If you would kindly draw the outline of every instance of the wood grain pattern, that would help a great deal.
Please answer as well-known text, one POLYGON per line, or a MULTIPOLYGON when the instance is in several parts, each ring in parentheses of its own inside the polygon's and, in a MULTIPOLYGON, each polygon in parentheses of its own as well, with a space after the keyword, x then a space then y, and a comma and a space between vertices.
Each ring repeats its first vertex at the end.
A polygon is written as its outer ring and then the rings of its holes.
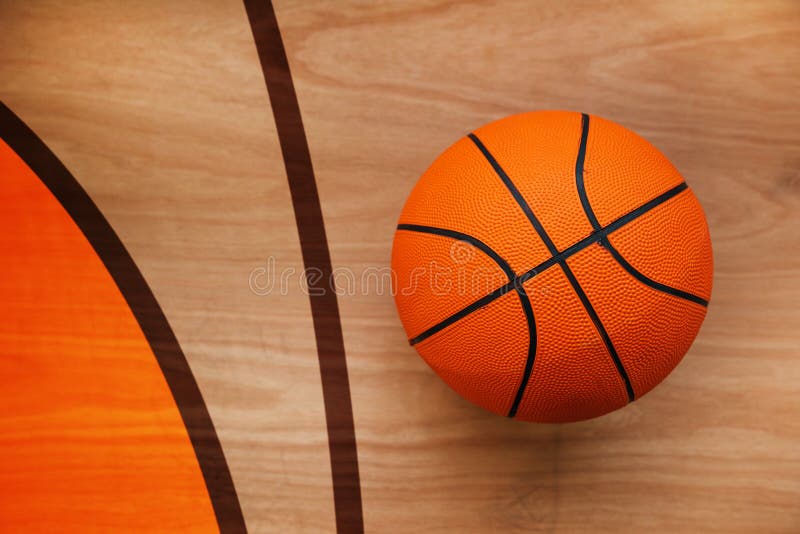
MULTIPOLYGON (((366 532, 620 532, 797 532, 800 528, 800 313, 800 103, 800 5, 795 0, 679 2, 498 1, 494 2, 329 0, 275 2, 314 163, 334 268, 386 268, 398 213, 417 177, 446 146, 481 124, 512 113, 534 109, 572 109, 603 116, 637 131, 658 146, 680 170, 706 209, 714 245, 715 285, 705 325, 685 360, 661 386, 625 409, 592 421, 566 425, 529 425, 486 414, 449 391, 407 344, 390 295, 372 290, 339 297, 352 392, 366 532)), ((240 2, 13 2, 0 0, 0 97, 39 134, 89 192, 130 251, 165 312, 190 363, 220 437, 249 529, 254 532, 331 532, 335 526, 322 397, 308 300, 294 280, 287 294, 256 295, 247 287, 250 273, 274 256, 277 268, 303 269, 281 153, 245 11, 240 2)))
MULTIPOLYGON (((175 372, 187 364, 180 353, 168 363, 159 358, 170 345, 165 335, 153 343, 153 330, 141 326, 142 308, 125 300, 123 276, 132 278, 131 269, 121 277, 120 258, 97 252, 95 235, 86 231, 86 202, 77 209, 79 194, 65 200, 63 185, 76 183, 64 175, 54 188, 52 175, 45 177, 36 172, 58 173, 58 162, 47 161, 35 138, 28 138, 29 146, 7 146, 5 139, 26 137, 18 121, 0 104, 0 175, 3 179, 0 195, 0 226, 10 230, 0 234, 0 249, 4 260, 0 266, 0 353, 4 354, 0 446, 0 530, 42 532, 81 526, 83 531, 101 531, 114 524, 138 530, 172 529, 214 533, 219 522, 235 532, 233 514, 217 513, 219 486, 207 486, 201 468, 209 469, 211 447, 218 451, 211 480, 225 480, 224 460, 196 387, 192 414, 185 418, 183 409, 192 402, 178 403, 192 374, 181 374, 182 384, 175 388, 175 372), (205 428, 197 424, 196 413, 205 415, 205 428), (192 444, 199 430, 206 433, 199 444, 192 444), (65 287, 58 284, 62 277, 72 282, 65 287)), ((233 495, 233 485, 228 474, 228 496, 233 495)))
POLYGON ((289 266, 300 273, 302 264, 287 184, 268 101, 244 7, 239 2, 211 2, 201 9, 191 2, 159 3, 76 2, 67 6, 52 2, 4 3, 0 9, 0 78, 2 99, 49 145, 94 199, 134 258, 173 328, 202 391, 231 470, 248 528, 253 531, 329 531, 334 527, 331 481, 321 390, 308 300, 297 284, 297 273, 287 294, 256 295, 247 285, 251 270, 267 266, 267 257, 274 256, 278 270, 289 266))
POLYGON ((444 147, 479 125, 502 116, 532 109, 574 109, 604 116, 632 128, 654 142, 680 169, 706 208, 715 249, 716 279, 709 315, 698 340, 680 367, 654 392, 621 411, 593 421, 561 426, 528 426, 483 414, 450 392, 404 342, 390 298, 373 294, 342 299, 343 327, 349 353, 367 530, 404 532, 489 531, 616 531, 791 532, 800 528, 800 456, 795 450, 800 431, 797 421, 800 341, 795 303, 800 293, 800 243, 797 236, 800 108, 797 104, 800 6, 793 2, 534 2, 425 2, 385 4, 378 8, 357 2, 277 5, 316 168, 335 265, 359 269, 388 263, 393 226, 406 196, 417 177, 444 147))
POLYGON ((356 442, 346 357, 333 270, 319 195, 300 110, 284 45, 272 3, 261 0, 246 0, 245 4, 271 105, 289 186, 305 272, 303 279, 307 285, 319 365, 329 450, 335 515, 337 532, 362 533, 364 529, 356 442))

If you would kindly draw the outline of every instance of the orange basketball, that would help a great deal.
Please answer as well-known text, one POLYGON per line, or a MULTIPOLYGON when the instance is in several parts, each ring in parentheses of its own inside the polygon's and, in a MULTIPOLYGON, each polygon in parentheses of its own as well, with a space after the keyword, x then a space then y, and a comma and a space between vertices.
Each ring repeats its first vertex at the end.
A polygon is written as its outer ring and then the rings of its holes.
POLYGON ((677 170, 655 147, 631 131, 599 117, 559 110, 514 115, 484 126, 453 144, 433 163, 414 187, 400 217, 392 252, 396 304, 410 343, 445 382, 467 399, 495 413, 527 421, 568 422, 599 416, 621 407, 650 391, 676 367, 696 336, 704 319, 711 291, 713 267, 710 239, 702 207, 677 170))

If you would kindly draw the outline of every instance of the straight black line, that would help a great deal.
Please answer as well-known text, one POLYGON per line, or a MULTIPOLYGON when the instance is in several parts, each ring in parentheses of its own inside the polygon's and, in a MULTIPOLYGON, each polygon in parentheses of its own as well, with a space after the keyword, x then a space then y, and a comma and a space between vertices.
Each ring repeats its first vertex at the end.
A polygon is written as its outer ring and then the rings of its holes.
POLYGON ((102 213, 77 180, 57 157, 33 131, 0 101, 0 136, 37 176, 63 207, 84 235, 114 280, 141 329, 153 353, 175 401, 199 464, 220 531, 226 533, 247 532, 240 505, 226 459, 212 420, 188 362, 168 321, 144 277, 122 242, 102 213))
POLYGON ((469 315, 475 311, 484 307, 503 295, 514 289, 514 283, 510 282, 499 287, 485 296, 477 300, 413 338, 409 340, 410 345, 415 345, 469 315))
POLYGON ((659 195, 630 212, 620 217, 602 229, 604 234, 608 235, 659 205, 674 197, 688 188, 686 182, 681 183, 659 195))
POLYGON ((321 379, 330 455, 336 528, 339 533, 360 533, 364 530, 357 448, 344 342, 325 227, 308 144, 286 52, 273 6, 270 0, 244 0, 245 6, 265 80, 286 170, 309 290, 309 294, 321 379))
POLYGON ((627 394, 629 403, 635 399, 635 394, 630 379, 614 346, 603 324, 574 274, 567 264, 565 260, 561 260, 560 264, 569 281, 582 303, 594 324, 606 347, 620 376, 623 380, 627 394))
POLYGON ((410 340, 410 344, 414 345, 460 320, 475 311, 489 304, 497 298, 514 289, 515 285, 523 284, 538 274, 568 258, 600 240, 651 210, 676 196, 687 188, 686 184, 682 183, 617 219, 599 231, 593 233, 527 271, 519 275, 512 281, 501 286, 418 335, 410 340))
POLYGON ((658 282, 648 277, 639 271, 623 257, 611 243, 607 237, 600 241, 603 246, 625 270, 635 278, 644 284, 654 289, 676 297, 696 303, 704 307, 708 307, 708 301, 696 295, 658 282))
POLYGON ((467 135, 482 153, 505 185, 543 241, 552 255, 558 254, 557 248, 532 210, 516 186, 497 161, 481 141, 473 132, 467 135))
POLYGON ((590 121, 590 116, 582 112, 581 116, 582 120, 582 127, 580 144, 576 162, 575 170, 576 182, 579 197, 585 213, 591 225, 594 230, 599 230, 601 226, 592 209, 585 189, 584 178, 584 166, 590 121))
MULTIPOLYGON (((528 352, 522 378, 516 394, 508 413, 508 417, 514 417, 517 411, 532 370, 536 354, 537 334, 535 318, 530 300, 525 290, 522 282, 516 283, 516 275, 506 260, 484 242, 468 234, 452 230, 422 225, 406 224, 399 224, 396 229, 443 236, 469 243, 482 251, 493 260, 502 269, 509 279, 508 291, 513 288, 517 293, 526 318, 529 336, 528 352)), ((440 323, 432 329, 427 330, 409 342, 413 345, 446 327, 448 324, 440 323)))

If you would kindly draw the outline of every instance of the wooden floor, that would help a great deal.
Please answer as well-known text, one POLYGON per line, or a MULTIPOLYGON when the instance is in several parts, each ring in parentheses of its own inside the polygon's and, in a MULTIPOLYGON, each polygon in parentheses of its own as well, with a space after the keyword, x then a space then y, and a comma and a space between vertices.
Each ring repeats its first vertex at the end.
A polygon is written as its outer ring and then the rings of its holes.
MULTIPOLYGON (((276 1, 275 5, 313 162, 333 267, 355 271, 387 267, 398 213, 417 178, 443 149, 477 126, 509 114, 536 109, 570 109, 603 116, 637 131, 661 149, 683 174, 706 210, 714 247, 714 290, 705 324, 685 360, 659 388, 622 410, 588 422, 562 425, 525 424, 486 413, 455 395, 409 347, 389 292, 355 290, 338 298, 352 396, 365 532, 800 532, 800 15, 797 0, 676 2, 632 1, 427 1, 276 1)), ((309 298, 299 284, 303 261, 278 134, 245 6, 234 0, 201 2, 0 1, 0 100, 34 131, 87 191, 132 256, 173 328, 214 422, 248 529, 253 532, 333 532, 336 527, 326 420, 309 298), (286 291, 264 295, 250 288, 251 273, 274 260, 274 269, 296 269, 286 291)))

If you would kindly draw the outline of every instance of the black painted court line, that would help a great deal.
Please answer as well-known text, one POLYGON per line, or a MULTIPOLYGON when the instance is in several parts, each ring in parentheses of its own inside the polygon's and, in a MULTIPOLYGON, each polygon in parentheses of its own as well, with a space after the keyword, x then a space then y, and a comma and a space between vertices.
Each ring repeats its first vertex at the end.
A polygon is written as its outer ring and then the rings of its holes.
MULTIPOLYGON (((632 276, 644 284, 658 291, 699 304, 708 307, 708 301, 696 295, 670 286, 651 279, 628 262, 624 257, 612 244, 609 238, 600 239, 600 245, 607 249, 616 262, 632 276)), ((582 125, 581 140, 575 168, 576 184, 581 203, 587 218, 595 231, 600 230, 601 226, 592 208, 585 188, 584 175, 584 168, 586 148, 590 127, 590 116, 582 112, 582 125)))
POLYGON ((523 284, 535 276, 606 237, 651 210, 671 199, 687 189, 686 183, 682 183, 660 195, 622 216, 600 230, 593 233, 565 249, 555 256, 551 257, 525 272, 517 276, 514 281, 499 287, 423 332, 408 341, 413 345, 422 341, 490 303, 514 288, 515 284, 523 284))
MULTIPOLYGON (((529 341, 525 365, 520 383, 507 416, 513 418, 516 414, 533 367, 536 352, 537 340, 537 333, 535 319, 531 303, 522 283, 515 283, 516 275, 508 262, 493 249, 479 239, 464 233, 452 230, 421 225, 407 224, 399 224, 396 229, 443 236, 467 242, 484 252, 490 258, 503 270, 513 288, 517 293, 526 318, 529 336, 529 341)), ((411 345, 416 344, 412 338, 411 345)), ((436 332, 430 332, 427 337, 436 332)))
POLYGON ((267 88, 281 148, 291 195, 304 265, 307 273, 319 272, 322 276, 307 276, 309 295, 319 361, 331 464, 332 479, 337 531, 343 533, 363 532, 363 517, 357 451, 347 365, 337 299, 333 282, 331 261, 318 192, 308 145, 285 49, 272 3, 268 0, 243 0, 245 5, 267 88))
POLYGON ((61 204, 85 236, 114 280, 136 319, 159 365, 177 405, 199 463, 220 530, 226 533, 247 532, 240 505, 226 460, 215 429, 200 391, 180 346, 165 316, 146 281, 121 241, 93 201, 77 181, 49 148, 8 108, 0 101, 0 136, 25 162, 61 204))

